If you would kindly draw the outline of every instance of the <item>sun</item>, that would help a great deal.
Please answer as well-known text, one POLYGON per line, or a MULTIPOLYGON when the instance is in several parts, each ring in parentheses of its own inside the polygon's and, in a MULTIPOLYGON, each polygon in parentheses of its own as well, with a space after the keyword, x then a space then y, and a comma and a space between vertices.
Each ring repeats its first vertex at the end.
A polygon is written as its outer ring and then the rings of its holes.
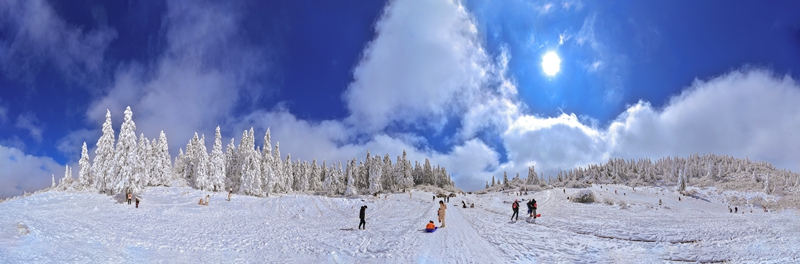
POLYGON ((559 72, 560 70, 560 66, 561 60, 558 55, 554 52, 550 51, 545 54, 542 59, 542 67, 545 74, 549 76, 553 76, 559 72))

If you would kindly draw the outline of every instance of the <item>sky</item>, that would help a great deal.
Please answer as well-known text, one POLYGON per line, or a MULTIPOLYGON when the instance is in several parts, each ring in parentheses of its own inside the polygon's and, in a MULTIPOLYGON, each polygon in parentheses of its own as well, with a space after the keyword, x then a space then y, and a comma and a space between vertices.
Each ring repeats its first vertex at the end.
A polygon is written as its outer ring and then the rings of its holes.
POLYGON ((92 1, 9 0, 0 2, 0 198, 49 187, 51 175, 63 178, 65 165, 76 167, 84 141, 92 156, 107 109, 118 134, 125 107, 131 106, 138 133, 152 139, 163 129, 174 156, 196 132, 210 137, 219 125, 225 142, 241 139, 241 131, 254 127, 258 146, 269 127, 273 144, 280 142, 282 155, 291 154, 293 159, 339 161, 374 154, 397 156, 406 150, 410 159, 445 166, 458 187, 467 190, 479 189, 494 176, 526 174, 529 166, 546 175, 615 158, 635 159, 710 153, 771 162, 781 169, 800 170, 800 85, 797 81, 800 59, 800 2, 708 1, 488 1, 484 0, 390 1, 92 1), (552 75, 544 73, 543 55, 553 52, 560 58, 559 71, 552 75))

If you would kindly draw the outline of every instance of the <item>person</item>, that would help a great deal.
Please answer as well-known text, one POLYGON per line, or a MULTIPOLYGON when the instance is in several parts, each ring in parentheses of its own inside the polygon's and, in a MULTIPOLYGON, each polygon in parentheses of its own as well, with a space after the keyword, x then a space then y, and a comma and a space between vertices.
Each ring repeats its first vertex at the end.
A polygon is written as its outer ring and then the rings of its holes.
POLYGON ((432 200, 433 201, 435 201, 436 196, 434 194, 432 200))
POLYGON ((127 195, 127 201, 128 205, 131 205, 132 197, 132 193, 128 192, 127 195))
POLYGON ((367 208, 367 206, 365 205, 361 207, 359 215, 360 218, 359 229, 365 229, 366 222, 365 221, 365 211, 367 208))
POLYGON ((231 199, 232 192, 232 188, 229 188, 228 198, 227 196, 228 201, 232 200, 231 199))
POLYGON ((463 200, 462 203, 462 208, 467 208, 466 204, 463 200))
POLYGON ((135 201, 136 207, 137 208, 138 208, 140 200, 139 200, 137 197, 135 201))
POLYGON ((441 223, 441 224, 440 228, 444 228, 446 224, 446 220, 445 222, 446 216, 446 209, 447 209, 445 204, 441 199, 439 202, 440 206, 438 210, 439 223, 440 221, 441 223))
POLYGON ((437 229, 434 223, 434 221, 430 220, 428 224, 426 226, 426 232, 432 232, 436 230, 437 229))
POLYGON ((534 199, 532 199, 527 203, 529 211, 528 212, 530 216, 535 218, 536 214, 536 209, 537 205, 536 204, 536 200, 534 199))
POLYGON ((470 208, 474 208, 475 204, 474 206, 474 203, 471 203, 470 208))
POLYGON ((516 219, 518 220, 518 216, 519 206, 518 200, 514 199, 516 200, 512 203, 512 207, 513 213, 511 219, 512 220, 514 220, 516 215, 516 219))
POLYGON ((200 197, 198 205, 205 205, 202 197, 201 199, 200 197))
POLYGON ((209 205, 210 196, 208 195, 206 195, 205 200, 205 204, 206 206, 209 205))
POLYGON ((734 213, 738 213, 738 207, 734 207, 734 213))

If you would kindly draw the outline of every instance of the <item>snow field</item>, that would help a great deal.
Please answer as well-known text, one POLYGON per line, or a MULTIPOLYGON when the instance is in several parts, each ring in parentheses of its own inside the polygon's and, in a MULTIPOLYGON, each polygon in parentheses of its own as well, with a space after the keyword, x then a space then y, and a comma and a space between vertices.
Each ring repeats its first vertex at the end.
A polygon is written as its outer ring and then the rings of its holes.
POLYGON ((48 192, 0 203, 0 263, 99 262, 173 263, 180 262, 255 263, 306 263, 313 262, 336 263, 648 263, 681 262, 792 263, 800 256, 795 250, 800 244, 800 222, 795 211, 728 214, 726 204, 683 196, 679 203, 678 194, 657 188, 636 188, 635 192, 628 186, 590 186, 599 202, 590 204, 572 203, 566 198, 582 189, 552 189, 521 196, 496 193, 455 197, 447 205, 447 226, 431 234, 422 232, 426 223, 436 219, 439 197, 434 201, 431 193, 414 191, 411 197, 407 194, 337 198, 303 195, 285 195, 263 198, 235 195, 231 201, 226 201, 226 193, 210 193, 188 188, 168 187, 146 188, 139 209, 106 195, 77 192, 48 192), (525 221, 527 209, 525 203, 531 196, 537 200, 541 216, 534 225, 525 221), (367 230, 358 230, 358 210, 361 205, 369 206, 366 212, 367 230), (509 221, 513 199, 520 199, 520 221, 509 221), (207 194, 211 196, 209 207, 197 205, 198 200, 207 194), (475 208, 461 208, 461 201, 476 204, 475 208))

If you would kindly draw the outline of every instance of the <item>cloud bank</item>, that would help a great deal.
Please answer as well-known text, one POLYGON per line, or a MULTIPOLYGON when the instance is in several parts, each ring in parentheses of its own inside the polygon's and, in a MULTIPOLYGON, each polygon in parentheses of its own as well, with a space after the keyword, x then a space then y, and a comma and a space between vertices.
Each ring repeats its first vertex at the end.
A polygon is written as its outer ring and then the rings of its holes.
MULTIPOLYGON (((558 170, 604 162, 611 157, 648 158, 709 152, 772 162, 778 166, 797 170, 800 157, 800 138, 790 136, 800 125, 800 84, 790 76, 777 76, 766 70, 744 69, 693 83, 661 107, 642 101, 631 105, 608 125, 591 124, 572 112, 554 116, 538 116, 519 100, 515 80, 507 75, 509 52, 504 50, 493 58, 482 47, 480 35, 470 14, 459 1, 392 1, 385 9, 376 26, 376 38, 367 45, 353 73, 353 81, 341 97, 351 116, 341 120, 308 121, 298 118, 280 105, 236 113, 236 106, 260 93, 251 89, 269 69, 264 48, 256 48, 241 37, 239 9, 222 4, 169 2, 164 27, 168 47, 153 64, 131 62, 118 66, 111 86, 87 108, 86 117, 100 126, 105 109, 110 109, 118 121, 125 106, 132 105, 139 133, 154 137, 161 129, 166 130, 173 155, 196 131, 210 137, 216 125, 222 125, 225 138, 238 137, 243 130, 255 127, 259 146, 266 128, 270 127, 273 145, 280 141, 283 158, 290 153, 293 159, 339 161, 355 158, 363 159, 368 149, 374 156, 389 153, 393 161, 405 148, 411 160, 422 161, 426 158, 447 168, 458 186, 467 190, 479 189, 493 175, 500 177, 504 171, 525 175, 528 166, 535 166, 540 173, 555 174, 558 170), (450 119, 461 120, 450 150, 440 152, 430 148, 424 137, 410 132, 387 130, 391 125, 439 130, 450 119), (508 161, 501 163, 502 155, 475 135, 487 131, 496 137, 505 149, 508 161)), ((18 182, 31 176, 38 183, 49 183, 47 168, 58 165, 48 158, 24 156, 15 148, 2 147, 3 152, 29 158, 34 165, 14 166, 15 170, 29 172, 2 175, 3 182, 18 182)), ((65 152, 71 142, 97 135, 96 131, 78 130, 62 140, 65 152)), ((11 154, 4 154, 2 162, 11 165, 11 154)))

